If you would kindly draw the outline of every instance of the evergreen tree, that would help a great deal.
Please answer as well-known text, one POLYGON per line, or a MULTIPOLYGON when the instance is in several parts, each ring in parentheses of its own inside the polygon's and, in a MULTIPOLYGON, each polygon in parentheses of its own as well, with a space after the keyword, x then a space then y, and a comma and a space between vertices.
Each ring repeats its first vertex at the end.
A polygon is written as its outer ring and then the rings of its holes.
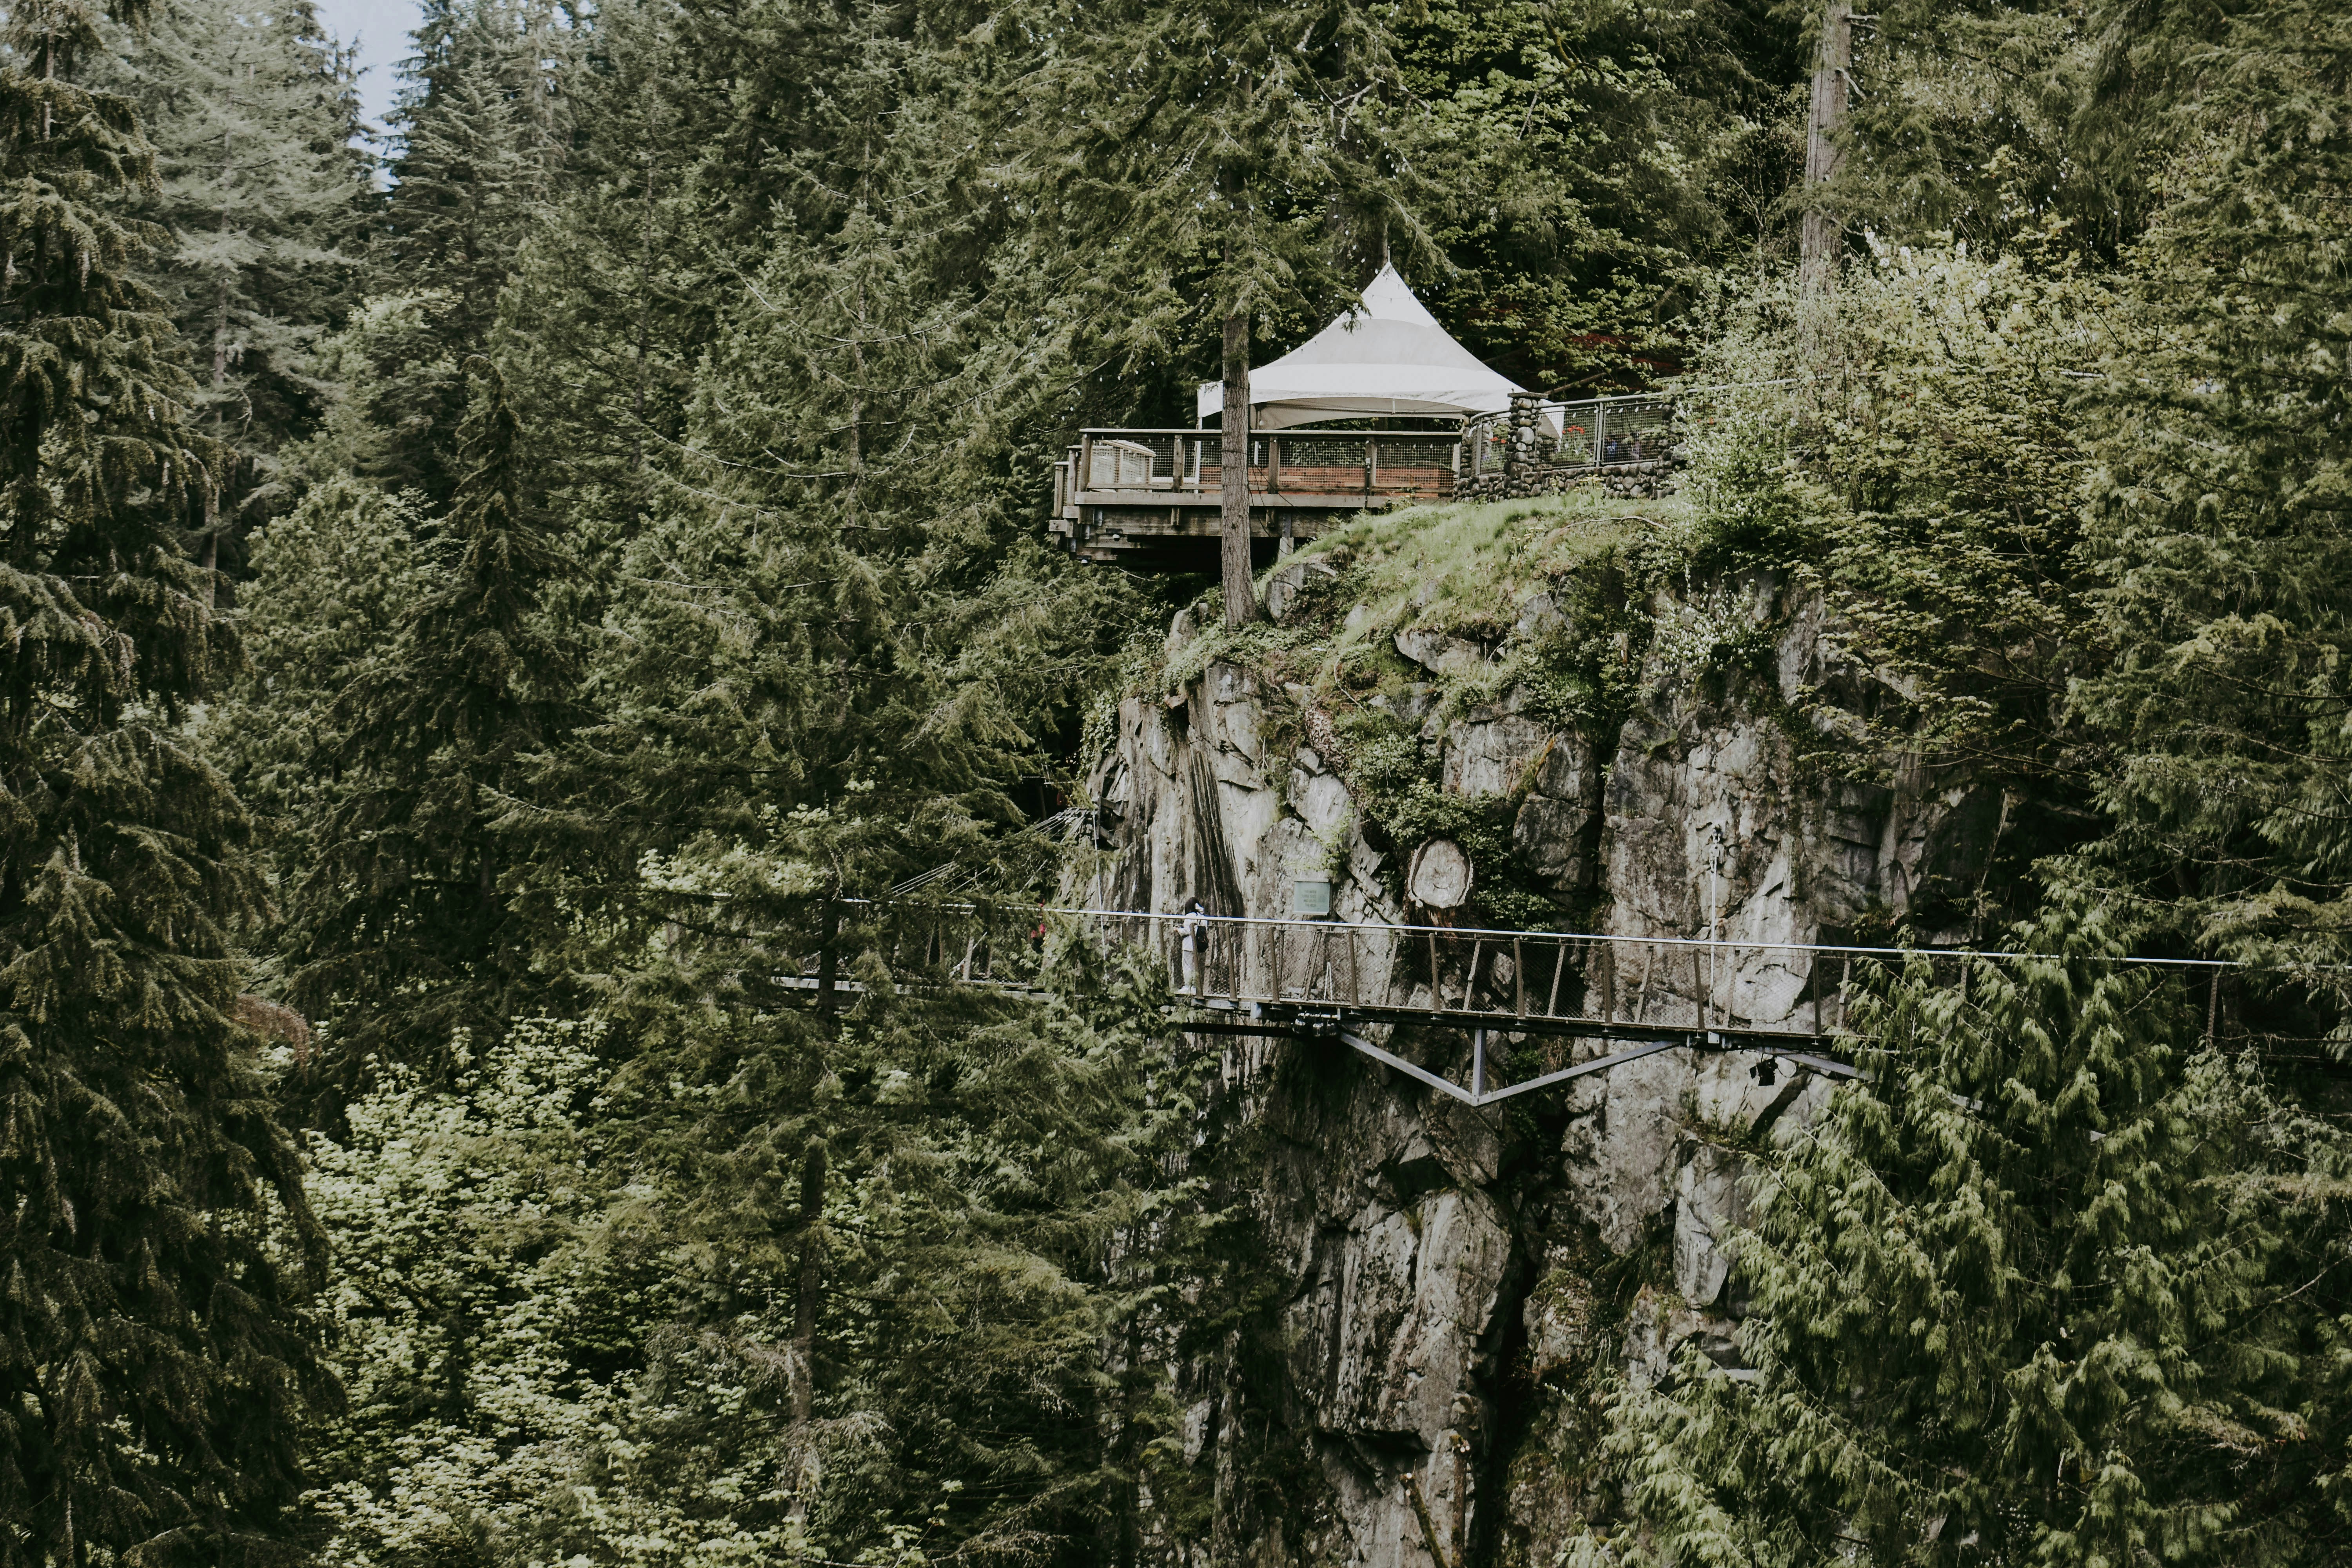
POLYGON ((173 518, 186 498, 217 484, 226 454, 188 428, 198 395, 162 301, 136 275, 156 234, 110 205, 151 184, 154 159, 128 100, 78 84, 78 68, 100 45, 97 13, 70 0, 11 8, 0 72, 0 515, 5 515, 5 702, 0 702, 0 775, 7 804, 0 857, 0 1563, 246 1561, 263 1553, 299 1484, 295 1441, 311 1362, 296 1318, 303 1266, 283 1244, 312 1236, 292 1148, 272 1121, 251 1037, 231 1022, 239 970, 227 944, 261 900, 241 851, 249 831, 235 796, 190 746, 180 724, 235 662, 234 636, 210 607, 210 575, 188 563, 173 518))
POLYGON ((1253 583, 1246 484, 1247 381, 1253 321, 1296 300, 1302 287, 1344 272, 1343 289, 1393 245, 1409 256, 1434 251, 1404 195, 1410 184, 1394 154, 1388 110, 1402 96, 1390 9, 1339 0, 1252 5, 1209 0, 1176 5, 1127 4, 1042 9, 1024 25, 1055 42, 1041 75, 1054 107, 1031 120, 1043 142, 1045 210, 1038 220, 1075 254, 1073 317, 1117 325, 1098 329, 1106 350, 1129 367, 1169 353, 1177 329, 1194 316, 1175 286, 1179 267, 1202 263, 1208 317, 1221 332, 1224 395, 1221 572, 1228 626, 1263 618, 1253 583))
POLYGON ((499 300, 520 246, 550 199, 566 134, 556 67, 563 50, 549 6, 475 0, 431 6, 415 36, 421 53, 405 65, 409 84, 394 117, 402 150, 392 164, 397 181, 371 274, 375 307, 345 350, 354 395, 379 440, 356 456, 388 486, 415 488, 433 503, 446 503, 458 481, 456 428, 468 405, 464 362, 488 347, 499 300))
MULTIPOLYGON (((2052 955, 2012 964, 1973 960, 1964 992, 1912 968, 1855 1017, 1866 1079, 1840 1086, 1822 1118, 1768 1158, 1756 1233, 1735 1243, 1745 1371, 1730 1376, 1693 1348, 1667 1384, 1623 1398, 1610 1439, 1643 1532, 1622 1561, 1679 1564, 2071 1563, 2262 1565, 2339 1563, 2351 1518, 2339 1486, 2352 1410, 2337 1365, 2347 1308, 2343 1203, 2351 1149, 2338 1133, 2273 1099, 2253 1062, 2200 1047, 2204 1000, 2170 977, 2107 962, 2126 946, 2105 919, 2057 915, 2021 933, 2020 945, 2052 955)), ((1588 1538, 1571 1561, 1611 1560, 1588 1538)))
POLYGON ((314 839, 316 858, 302 868, 281 945, 295 995, 312 1009, 333 1014, 339 1060, 346 1068, 389 1047, 408 1058, 436 1054, 460 1027, 494 1031, 523 1006, 518 994, 531 956, 510 918, 508 883, 520 873, 507 847, 530 755, 561 737, 571 710, 572 655, 541 623, 540 595, 564 563, 544 519, 521 495, 515 465, 516 426, 497 370, 475 360, 473 404, 461 435, 467 470, 451 509, 431 542, 432 564, 419 596, 404 610, 389 652, 360 667, 336 700, 339 724, 348 727, 336 796, 314 839))
POLYGON ((1535 0, 1473 5, 1444 0, 1402 18, 1396 49, 1401 81, 1417 109, 1398 118, 1394 134, 1424 190, 1419 203, 1432 239, 1456 271, 1417 278, 1441 320, 1487 363, 1539 391, 1642 384, 1687 353, 1721 268, 1759 276, 1787 253, 1791 231, 1784 198, 1801 168, 1802 108, 1791 92, 1805 70, 1799 35, 1753 5, 1722 0, 1688 7, 1560 7, 1535 0))
MULTIPOLYGON (((389 496, 345 475, 317 483, 291 511, 264 525, 252 536, 241 630, 247 668, 228 700, 209 708, 198 728, 206 750, 255 817, 265 860, 280 889, 298 884, 323 852, 320 838, 346 794, 369 787, 369 773, 343 769, 356 716, 338 705, 340 696, 393 658, 404 616, 425 595, 434 575, 428 552, 433 524, 408 496, 389 496)), ((260 967, 272 991, 284 985, 282 942, 264 944, 260 967)))
POLYGON ((649 465, 661 462, 684 432, 694 364, 715 331, 725 292, 708 284, 739 262, 724 237, 709 232, 697 178, 710 150, 697 142, 690 110, 708 95, 683 86, 711 62, 699 57, 709 42, 665 4, 610 5, 599 12, 592 68, 572 79, 571 114, 579 130, 565 174, 545 217, 518 256, 498 342, 525 426, 534 433, 533 474, 581 533, 597 540, 600 557, 617 551, 643 521, 652 496, 649 465))
POLYGON ((2320 1014, 2272 1020, 2291 1034, 2332 1027, 2352 995, 2342 973, 2352 921, 2352 840, 2342 784, 2352 752, 2352 679, 2342 657, 2352 630, 2351 393, 2341 369, 2352 349, 2352 281, 2344 266, 2341 212, 2352 191, 2351 100, 2339 65, 2352 47, 2352 21, 2328 7, 2293 6, 2242 15, 2162 8, 2143 45, 2150 75, 2161 61, 2179 100, 2168 124, 2185 148, 2166 206, 2132 259, 2132 309, 2090 402, 2098 465, 2086 547, 2116 658, 2084 685, 2081 708, 2117 748, 2105 794, 2117 832, 2074 869, 2087 884, 2137 902, 2185 939, 2288 966, 2320 1014))
POLYGON ((277 455, 315 431, 330 395, 314 352, 320 334, 340 325, 352 302, 365 207, 372 200, 363 157, 351 143, 358 121, 348 66, 322 34, 307 2, 260 14, 212 0, 171 0, 127 49, 128 85, 158 152, 159 191, 143 208, 176 237, 147 272, 184 337, 200 347, 201 427, 235 454, 217 508, 201 524, 208 561, 224 542, 234 554, 243 531, 291 500, 277 455))

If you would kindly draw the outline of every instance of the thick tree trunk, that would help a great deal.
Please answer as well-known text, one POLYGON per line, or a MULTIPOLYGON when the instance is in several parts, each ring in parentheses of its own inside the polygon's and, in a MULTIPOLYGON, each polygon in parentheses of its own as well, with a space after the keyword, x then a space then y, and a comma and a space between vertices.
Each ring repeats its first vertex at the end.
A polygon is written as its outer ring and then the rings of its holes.
POLYGON ((821 918, 821 941, 815 1005, 819 1015, 831 1015, 837 1005, 837 944, 839 934, 839 910, 837 900, 828 896, 821 918))
POLYGON ((793 1424, 805 1425, 812 1414, 814 1384, 814 1350, 823 1290, 823 1217, 827 1172, 827 1153, 824 1143, 813 1141, 807 1147, 801 1179, 800 1207, 802 1237, 793 1325, 794 1358, 791 1395, 793 1424))
POLYGON ((1221 559, 1226 626, 1234 628, 1264 617, 1255 594, 1252 568, 1247 468, 1250 449, 1247 315, 1238 311, 1227 315, 1223 326, 1223 410, 1222 417, 1221 519, 1221 559))
POLYGON ((1805 174, 1808 198, 1801 223, 1801 285, 1808 292, 1822 290, 1833 281, 1842 247, 1842 225, 1822 204, 1820 188, 1836 176, 1843 156, 1833 136, 1848 105, 1852 60, 1853 11, 1846 0, 1832 0, 1825 9, 1812 81, 1805 174))

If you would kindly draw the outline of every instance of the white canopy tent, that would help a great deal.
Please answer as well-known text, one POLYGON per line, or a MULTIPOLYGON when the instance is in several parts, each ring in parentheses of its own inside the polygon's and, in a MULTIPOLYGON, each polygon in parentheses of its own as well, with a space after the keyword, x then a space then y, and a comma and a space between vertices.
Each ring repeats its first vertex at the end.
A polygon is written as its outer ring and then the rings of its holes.
MULTIPOLYGON (((1251 426, 1259 430, 1276 430, 1338 418, 1392 416, 1465 416, 1506 411, 1511 394, 1525 390, 1478 361, 1434 320, 1391 266, 1385 266, 1362 291, 1360 307, 1342 315, 1302 346, 1250 374, 1251 426)), ((1199 386, 1197 407, 1202 423, 1223 410, 1223 384, 1211 381, 1199 386)))

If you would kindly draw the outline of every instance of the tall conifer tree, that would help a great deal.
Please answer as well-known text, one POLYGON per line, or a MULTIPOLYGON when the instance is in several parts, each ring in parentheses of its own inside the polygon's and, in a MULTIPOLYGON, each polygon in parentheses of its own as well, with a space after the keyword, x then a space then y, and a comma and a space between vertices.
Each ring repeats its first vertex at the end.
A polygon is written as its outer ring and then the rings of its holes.
POLYGON ((1855 1011, 1864 1079, 1843 1083, 1821 1117, 1767 1160, 1755 1232, 1734 1242, 1746 1366, 1729 1377, 1693 1344, 1668 1383, 1622 1399, 1612 1439, 1642 1531, 1612 1551, 1589 1536, 1566 1555, 1578 1568, 1800 1564, 2166 1563, 2228 1568, 2340 1563, 2342 1458, 2352 1416, 2341 1370, 2345 1179, 2352 1145, 2272 1095, 2254 1064, 2200 1047, 2203 996, 2164 972, 2115 963, 2126 935, 2105 915, 2059 911, 2021 935, 2041 959, 1974 964, 1964 991, 1914 969, 1855 1011))
POLYGON ((351 143, 359 124, 348 65, 324 36, 307 2, 260 12, 215 0, 169 0, 127 54, 130 88, 158 154, 159 185, 145 209, 175 235, 146 271, 199 358, 201 429, 231 450, 218 508, 203 523, 207 552, 220 541, 235 551, 244 528, 283 509, 288 497, 277 471, 278 451, 315 429, 330 396, 314 351, 321 334, 341 323, 353 301, 369 191, 364 157, 351 143))
POLYGON ((257 906, 260 889, 239 858, 247 829, 236 800, 185 742, 179 723, 235 661, 235 645, 173 521, 183 497, 217 482, 221 450, 186 429, 198 393, 161 300, 135 275, 155 235, 110 205, 153 181, 152 153, 126 99, 78 85, 77 68, 100 44, 97 13, 75 0, 36 0, 9 9, 0 79, 0 506, 6 564, 0 575, 0 1564, 237 1562, 254 1554, 297 1488, 294 1443, 308 1355, 292 1317, 297 1281, 269 1235, 274 1212, 306 1226, 297 1160, 271 1117, 247 1037, 230 1019, 239 986, 230 934, 257 906))
POLYGON ((2134 318, 2105 378, 2087 390, 2098 460, 2086 553, 2101 582, 2100 608, 2117 657, 2084 684, 2080 707, 2116 742, 2117 763, 2104 793, 2119 831, 2077 868, 2085 881, 2147 903, 2186 937, 2292 968, 2341 1016, 2352 994, 2343 965, 2352 943, 2352 812, 2343 784, 2352 763, 2352 676, 2343 657, 2352 628, 2352 286, 2342 219, 2352 195, 2352 97, 2342 63, 2352 57, 2352 19, 2331 6, 2292 5, 2241 15, 2161 8, 2138 41, 2141 69, 2179 94, 2162 127, 2187 147, 2167 205, 2133 257, 2134 318))
POLYGON ((317 836, 318 857, 296 888, 284 944, 299 996, 313 1008, 334 1013, 341 1061, 388 1047, 431 1060, 461 1026, 496 1031, 517 1006, 516 988, 530 956, 509 921, 508 826, 530 754, 558 737, 571 700, 571 655, 541 623, 541 595, 563 561, 542 513, 525 500, 516 466, 517 428, 497 369, 475 359, 473 401, 460 435, 466 474, 433 546, 435 560, 420 597, 406 608, 387 657, 361 667, 337 700, 344 725, 343 788, 317 836))
POLYGON ((1130 369, 1169 353, 1175 331, 1194 314, 1174 288, 1178 268, 1205 263, 1208 314, 1219 329, 1225 394, 1222 573, 1227 625, 1262 618, 1252 579, 1246 485, 1247 375, 1253 321, 1299 300, 1303 285, 1346 274, 1342 288, 1360 282, 1386 247, 1424 248, 1425 237, 1405 202, 1403 172, 1388 154, 1385 113, 1401 90, 1389 8, 1352 3, 1245 5, 1203 0, 1171 5, 1126 0, 1115 5, 1050 6, 1030 25, 1061 42, 1042 76, 1055 96, 1056 111, 1035 119, 1053 197, 1049 223, 1084 263, 1080 309, 1118 326, 1105 335, 1130 369))
POLYGON ((420 53, 406 65, 410 83, 394 118, 402 144, 393 165, 397 180, 371 273, 376 308, 348 347, 354 395, 383 440, 365 456, 374 477, 446 505, 462 472, 456 431, 468 406, 465 361, 488 347, 500 297, 525 237, 543 216, 562 160, 565 116, 558 70, 564 46, 545 4, 436 0, 415 36, 420 53))

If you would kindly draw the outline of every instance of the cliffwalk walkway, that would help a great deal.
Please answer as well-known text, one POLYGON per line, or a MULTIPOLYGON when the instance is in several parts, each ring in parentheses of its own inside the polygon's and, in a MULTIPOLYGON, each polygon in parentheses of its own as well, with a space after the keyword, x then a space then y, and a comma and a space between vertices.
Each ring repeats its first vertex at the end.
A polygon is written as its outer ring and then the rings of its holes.
POLYGON ((1974 974, 2036 962, 2101 963, 2173 974, 2203 1005, 2209 1037, 2215 1027, 2228 961, 2125 956, 2096 959, 1977 949, 1911 949, 1205 916, 1047 906, 989 910, 958 906, 893 910, 894 965, 915 982, 1030 992, 1038 987, 1043 934, 1052 919, 1076 920, 1108 953, 1122 946, 1151 956, 1171 984, 1172 1021, 1188 1034, 1322 1035, 1467 1104, 1486 1105, 1672 1049, 1760 1051, 1768 1060, 1836 1076, 1858 1071, 1832 1053, 1859 988, 1911 966, 1924 966, 1933 981, 1964 992, 1974 974), (1472 1047, 1454 1078, 1407 1059, 1367 1037, 1398 1025, 1465 1030, 1472 1047), (1573 1040, 1602 1045, 1602 1054, 1579 1062, 1561 1059, 1573 1040))

